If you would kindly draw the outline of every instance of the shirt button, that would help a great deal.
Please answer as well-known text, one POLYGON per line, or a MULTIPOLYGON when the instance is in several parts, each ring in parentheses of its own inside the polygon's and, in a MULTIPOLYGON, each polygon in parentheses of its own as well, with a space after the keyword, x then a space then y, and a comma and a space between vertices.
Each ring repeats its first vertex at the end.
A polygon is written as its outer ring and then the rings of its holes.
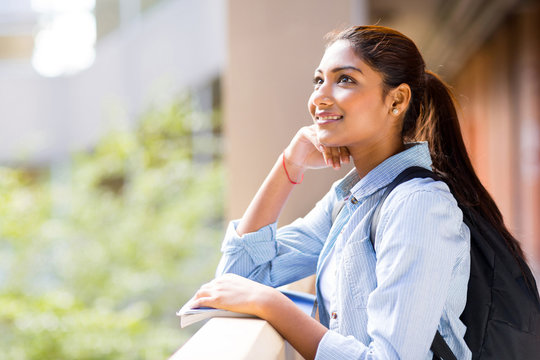
POLYGON ((333 319, 337 319, 337 313, 336 312, 332 312, 331 314, 331 318, 333 319))
POLYGON ((351 203, 353 204, 357 204, 358 202, 358 201, 355 197, 351 197, 351 203))

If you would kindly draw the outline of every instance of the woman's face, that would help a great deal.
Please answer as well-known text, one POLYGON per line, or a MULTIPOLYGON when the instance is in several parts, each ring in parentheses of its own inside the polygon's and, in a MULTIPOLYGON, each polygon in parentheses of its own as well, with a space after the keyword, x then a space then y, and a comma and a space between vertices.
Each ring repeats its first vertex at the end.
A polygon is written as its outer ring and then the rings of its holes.
POLYGON ((348 41, 340 40, 331 45, 326 51, 314 76, 314 90, 309 99, 308 106, 317 130, 319 141, 326 146, 347 146, 352 154, 355 150, 370 151, 370 147, 375 147, 400 135, 396 125, 395 116, 391 116, 392 101, 387 95, 383 100, 383 80, 381 75, 373 70, 355 54, 348 41))

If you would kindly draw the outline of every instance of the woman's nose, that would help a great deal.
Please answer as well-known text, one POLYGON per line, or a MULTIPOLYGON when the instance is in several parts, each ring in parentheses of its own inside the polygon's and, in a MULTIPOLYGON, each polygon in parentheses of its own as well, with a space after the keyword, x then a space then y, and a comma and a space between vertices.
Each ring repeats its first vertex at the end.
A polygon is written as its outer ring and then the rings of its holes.
POLYGON ((333 104, 333 98, 331 95, 330 91, 329 86, 325 86, 324 84, 314 91, 312 99, 313 104, 318 107, 323 106, 327 106, 333 104))

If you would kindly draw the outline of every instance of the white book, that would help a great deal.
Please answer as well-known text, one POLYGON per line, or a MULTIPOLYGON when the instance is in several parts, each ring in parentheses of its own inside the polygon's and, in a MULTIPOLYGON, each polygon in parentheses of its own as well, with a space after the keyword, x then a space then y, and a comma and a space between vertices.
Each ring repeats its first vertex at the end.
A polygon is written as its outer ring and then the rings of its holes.
MULTIPOLYGON (((180 317, 180 326, 183 328, 199 321, 215 317, 237 317, 256 318, 256 316, 248 314, 234 312, 226 310, 207 307, 195 308, 193 309, 190 307, 191 299, 175 314, 180 317)), ((290 299, 307 314, 311 316, 314 305, 315 296, 311 294, 288 290, 279 290, 290 299)))

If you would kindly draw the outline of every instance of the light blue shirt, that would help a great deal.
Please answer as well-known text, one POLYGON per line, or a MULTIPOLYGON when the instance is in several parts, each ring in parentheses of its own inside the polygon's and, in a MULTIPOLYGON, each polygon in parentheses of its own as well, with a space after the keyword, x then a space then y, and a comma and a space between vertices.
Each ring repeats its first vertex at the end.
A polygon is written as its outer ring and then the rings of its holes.
POLYGON ((466 329, 459 317, 465 306, 470 264, 470 232, 463 222, 462 214, 446 184, 428 179, 414 179, 398 186, 386 199, 381 212, 374 249, 369 238, 371 216, 386 186, 402 171, 411 166, 431 167, 431 161, 427 144, 419 143, 410 146, 404 151, 387 159, 360 180, 355 170, 333 185, 331 189, 305 217, 277 230, 275 223, 240 237, 235 231, 238 221, 230 222, 222 247, 223 256, 217 270, 217 275, 231 272, 274 287, 317 273, 317 291, 321 323, 330 328, 319 344, 316 359, 432 359, 430 347, 437 328, 458 359, 471 359, 471 354, 463 339, 466 329), (335 287, 333 299, 326 299, 332 308, 321 307, 320 272, 329 254, 335 257, 335 287), (336 219, 332 222, 332 209, 343 200, 348 200, 336 219))

